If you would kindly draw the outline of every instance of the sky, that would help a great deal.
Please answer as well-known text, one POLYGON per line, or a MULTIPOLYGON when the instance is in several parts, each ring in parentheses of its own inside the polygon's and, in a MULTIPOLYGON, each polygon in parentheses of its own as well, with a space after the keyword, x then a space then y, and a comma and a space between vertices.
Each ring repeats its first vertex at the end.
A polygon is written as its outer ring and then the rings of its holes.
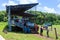
POLYGON ((0 0, 0 11, 5 10, 6 10, 6 5, 12 5, 25 4, 36 3, 40 3, 36 6, 37 10, 38 11, 39 11, 51 13, 60 14, 60 0, 0 0))

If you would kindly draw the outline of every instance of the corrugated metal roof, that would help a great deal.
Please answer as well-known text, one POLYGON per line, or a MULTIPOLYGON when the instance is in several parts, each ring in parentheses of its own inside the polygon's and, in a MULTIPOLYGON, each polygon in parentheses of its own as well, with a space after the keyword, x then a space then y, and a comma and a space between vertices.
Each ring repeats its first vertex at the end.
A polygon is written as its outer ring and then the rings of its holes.
POLYGON ((33 7, 37 5, 38 5, 38 3, 35 3, 31 4, 27 4, 15 5, 6 6, 7 14, 10 6, 10 10, 11 14, 16 15, 20 15, 21 16, 25 15, 28 16, 26 15, 34 16, 31 14, 24 13, 24 12, 33 7))

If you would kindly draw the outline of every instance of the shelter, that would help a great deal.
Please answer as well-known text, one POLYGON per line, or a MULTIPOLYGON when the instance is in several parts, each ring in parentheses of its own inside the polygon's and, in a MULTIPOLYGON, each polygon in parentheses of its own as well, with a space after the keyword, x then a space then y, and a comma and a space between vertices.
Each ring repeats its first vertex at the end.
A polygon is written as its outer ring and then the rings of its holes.
POLYGON ((20 16, 29 17, 36 16, 33 14, 25 12, 26 11, 37 5, 38 5, 38 3, 34 3, 32 4, 26 4, 14 5, 6 6, 6 11, 8 14, 8 22, 9 30, 10 32, 12 28, 11 27, 11 15, 16 15, 20 16))

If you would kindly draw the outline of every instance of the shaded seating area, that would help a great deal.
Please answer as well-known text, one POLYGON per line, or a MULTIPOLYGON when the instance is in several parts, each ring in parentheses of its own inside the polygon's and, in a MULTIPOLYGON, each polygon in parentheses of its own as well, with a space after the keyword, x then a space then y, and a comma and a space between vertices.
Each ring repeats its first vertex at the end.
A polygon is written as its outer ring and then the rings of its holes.
MULTIPOLYGON (((33 17, 38 15, 32 14, 27 12, 24 12, 34 7, 35 6, 38 5, 38 3, 33 3, 33 4, 10 5, 10 6, 6 6, 6 11, 8 15, 8 27, 9 27, 9 31, 12 31, 12 26, 14 24, 15 27, 14 27, 15 29, 14 30, 23 30, 24 32, 27 32, 28 31, 28 32, 31 32, 31 27, 35 28, 35 31, 38 32, 37 28, 39 26, 35 27, 35 25, 32 26, 29 26, 29 25, 28 26, 26 25, 26 26, 24 26, 24 22, 27 21, 26 24, 28 23, 28 21, 30 22, 31 25, 32 25, 32 23, 29 21, 29 18, 33 17), (21 16, 22 17, 22 21, 21 22, 19 22, 20 20, 19 18, 15 18, 15 16, 21 16), (28 18, 28 21, 27 20, 24 20, 28 18), (18 21, 17 19, 19 19, 18 21), (16 22, 15 20, 17 20, 16 22), (13 22, 12 22, 13 19, 13 22), (17 28, 19 28, 17 29, 17 28), (13 17, 12 16, 13 16, 13 17), (11 18, 12 17, 12 18, 11 18)), ((34 22, 33 24, 35 24, 34 22)))

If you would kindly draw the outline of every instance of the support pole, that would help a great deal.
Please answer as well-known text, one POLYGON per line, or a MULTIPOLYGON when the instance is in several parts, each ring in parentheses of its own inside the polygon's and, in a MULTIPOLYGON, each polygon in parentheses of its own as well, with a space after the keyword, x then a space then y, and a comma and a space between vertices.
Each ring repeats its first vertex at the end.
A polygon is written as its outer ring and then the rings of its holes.
POLYGON ((11 22, 10 11, 10 7, 9 5, 8 12, 8 23, 9 31, 13 30, 11 28, 11 22))
POLYGON ((51 32, 52 30, 52 24, 51 26, 51 32))
POLYGON ((54 28, 55 32, 56 39, 58 39, 56 28, 54 28))
MULTIPOLYGON (((37 9, 37 6, 35 6, 35 16, 37 12, 36 13, 37 9)), ((34 21, 35 23, 36 20, 36 15, 34 21)))

